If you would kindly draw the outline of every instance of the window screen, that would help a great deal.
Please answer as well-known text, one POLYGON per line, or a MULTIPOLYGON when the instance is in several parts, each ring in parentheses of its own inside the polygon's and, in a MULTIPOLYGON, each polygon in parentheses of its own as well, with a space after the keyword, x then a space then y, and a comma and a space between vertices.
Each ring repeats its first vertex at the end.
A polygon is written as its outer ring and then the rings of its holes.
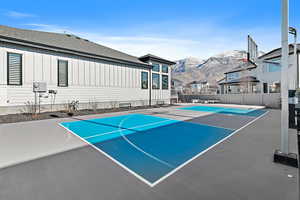
POLYGON ((68 63, 67 61, 59 60, 58 61, 58 86, 63 87, 67 87, 68 85, 68 63))
POLYGON ((22 55, 20 54, 12 53, 8 53, 7 56, 7 81, 8 85, 22 85, 22 55))

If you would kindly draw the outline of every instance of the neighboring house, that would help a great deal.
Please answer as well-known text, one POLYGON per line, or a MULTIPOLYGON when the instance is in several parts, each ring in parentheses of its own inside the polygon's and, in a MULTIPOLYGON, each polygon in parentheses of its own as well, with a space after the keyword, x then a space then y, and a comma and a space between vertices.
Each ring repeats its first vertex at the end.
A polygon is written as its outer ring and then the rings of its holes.
POLYGON ((219 86, 220 84, 220 89, 221 93, 254 93, 259 91, 259 82, 256 78, 255 76, 256 74, 255 70, 257 67, 256 65, 249 62, 247 62, 225 73, 225 78, 218 82, 219 86))
POLYGON ((216 94, 218 89, 218 87, 214 85, 211 85, 208 81, 204 80, 199 80, 201 81, 194 81, 187 84, 184 89, 186 94, 216 94))
MULTIPOLYGON (((241 93, 280 93, 281 71, 281 48, 278 48, 267 53, 259 57, 255 64, 249 62, 245 63, 238 67, 230 71, 225 73, 225 79, 218 81, 220 94, 241 93)), ((289 67, 288 71, 289 79, 289 89, 296 89, 297 72, 297 68, 293 66, 294 60, 294 46, 290 44, 289 67)), ((300 68, 299 62, 300 58, 300 46, 298 43, 297 50, 297 67, 300 68)))
POLYGON ((221 79, 217 81, 218 86, 218 90, 217 93, 220 94, 225 94, 225 90, 226 76, 221 79))
POLYGON ((171 88, 174 93, 183 93, 183 84, 184 86, 183 82, 177 79, 172 79, 171 82, 171 88))
POLYGON ((207 92, 209 87, 209 83, 205 80, 203 81, 194 81, 188 84, 190 86, 192 93, 205 93, 207 92))
MULTIPOLYGON (((154 103, 159 100, 169 104, 170 100, 170 66, 176 63, 152 55, 148 55, 138 58, 104 46, 89 41, 71 34, 62 34, 20 29, 4 26, 0 26, 0 114, 19 112, 24 106, 25 102, 34 102, 33 82, 41 82, 47 84, 47 89, 57 91, 55 102, 57 109, 63 107, 69 102, 77 100, 82 104, 82 108, 90 102, 106 102, 109 106, 109 102, 131 102, 136 105, 139 103, 144 105, 154 103)), ((42 102, 44 109, 52 102, 52 98, 43 98, 42 102)))
POLYGON ((171 82, 171 99, 172 103, 178 103, 179 99, 179 95, 183 93, 183 82, 177 79, 172 79, 171 82))

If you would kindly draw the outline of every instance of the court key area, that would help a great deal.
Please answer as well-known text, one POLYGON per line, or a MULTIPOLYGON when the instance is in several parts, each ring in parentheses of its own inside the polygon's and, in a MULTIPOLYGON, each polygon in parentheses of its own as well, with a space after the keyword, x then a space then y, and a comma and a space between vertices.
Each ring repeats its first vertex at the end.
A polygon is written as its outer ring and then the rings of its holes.
POLYGON ((117 116, 103 118, 85 119, 74 119, 77 121, 62 122, 60 125, 79 138, 84 141, 109 158, 116 164, 122 167, 145 183, 152 187, 156 185, 196 158, 256 120, 265 114, 265 110, 260 109, 216 107, 210 106, 193 106, 176 109, 184 115, 186 110, 207 113, 205 116, 197 117, 183 121, 172 118, 173 112, 164 113, 164 117, 149 113, 145 114, 141 113, 134 113, 117 116))

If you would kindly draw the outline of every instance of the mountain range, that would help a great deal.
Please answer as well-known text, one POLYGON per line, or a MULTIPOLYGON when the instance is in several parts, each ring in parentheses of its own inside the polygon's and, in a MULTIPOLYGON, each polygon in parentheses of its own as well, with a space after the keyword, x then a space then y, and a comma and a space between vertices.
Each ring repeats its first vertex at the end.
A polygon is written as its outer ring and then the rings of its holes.
POLYGON ((222 79, 224 77, 224 73, 240 65, 244 62, 246 62, 247 52, 242 50, 234 50, 232 51, 224 52, 211 57, 207 59, 200 59, 191 57, 176 61, 176 65, 172 66, 172 79, 176 79, 180 81, 184 84, 194 81, 208 81, 211 85, 216 85, 218 80, 222 79))

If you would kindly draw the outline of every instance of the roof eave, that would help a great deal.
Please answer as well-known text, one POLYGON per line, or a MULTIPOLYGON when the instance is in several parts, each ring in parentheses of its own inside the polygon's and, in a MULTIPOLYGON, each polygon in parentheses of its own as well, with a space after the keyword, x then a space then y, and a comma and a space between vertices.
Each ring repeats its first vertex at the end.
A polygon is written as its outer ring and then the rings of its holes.
POLYGON ((256 68, 258 66, 256 64, 250 63, 254 66, 251 67, 239 69, 234 70, 223 73, 226 74, 237 72, 244 71, 256 68))
MULTIPOLYGON (((281 53, 280 55, 276 55, 262 59, 263 60, 268 60, 276 58, 280 58, 281 57, 281 53)), ((293 55, 295 53, 291 52, 290 51, 289 55, 293 55)), ((298 50, 297 53, 300 53, 300 50, 298 50)))
POLYGON ((173 65, 177 64, 175 62, 164 59, 160 59, 147 55, 145 56, 143 56, 139 58, 141 61, 151 61, 163 63, 164 64, 173 65))
MULTIPOLYGON (((281 46, 280 48, 277 48, 270 51, 264 54, 257 58, 260 59, 264 59, 265 56, 266 57, 279 50, 281 50, 281 46)), ((281 57, 281 52, 279 55, 275 55, 269 58, 265 58, 266 59, 271 59, 281 57)), ((300 52, 299 44, 297 44, 297 53, 300 52)), ((292 44, 289 44, 289 51, 291 46, 292 45, 292 49, 294 49, 294 45, 292 44)), ((291 51, 293 52, 289 52, 289 55, 293 54, 294 50, 291 51)))
POLYGON ((0 42, 8 43, 12 44, 19 45, 27 47, 35 48, 52 51, 62 53, 74 55, 91 58, 98 59, 105 61, 118 63, 125 64, 133 64, 137 66, 142 66, 148 68, 149 68, 152 66, 146 63, 142 63, 129 61, 115 58, 102 56, 100 55, 87 53, 85 52, 77 51, 69 49, 66 49, 58 47, 37 43, 19 39, 2 36, 0 36, 0 42))
POLYGON ((175 62, 166 60, 160 59, 151 58, 150 60, 163 63, 164 64, 173 65, 177 64, 175 62))

